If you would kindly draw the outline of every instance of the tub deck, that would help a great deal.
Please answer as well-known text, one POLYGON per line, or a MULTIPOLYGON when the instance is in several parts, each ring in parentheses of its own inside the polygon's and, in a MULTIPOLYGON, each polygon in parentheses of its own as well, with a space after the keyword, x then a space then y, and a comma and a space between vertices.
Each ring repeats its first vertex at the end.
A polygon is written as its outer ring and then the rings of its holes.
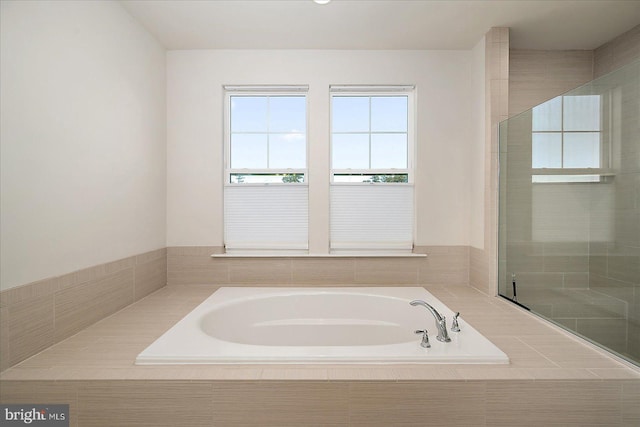
POLYGON ((158 410, 144 412, 159 425, 234 425, 255 416, 260 425, 395 425, 404 419, 408 425, 441 413, 451 415, 446 422, 436 417, 439 425, 530 425, 522 422, 523 409, 531 418, 532 424, 555 425, 577 420, 578 425, 636 425, 640 418, 640 373, 595 348, 571 337, 500 298, 489 297, 468 286, 426 286, 428 290, 449 307, 455 307, 478 330, 508 355, 511 363, 507 365, 192 365, 135 366, 134 361, 138 354, 213 292, 212 286, 175 286, 164 288, 0 374, 0 395, 3 403, 32 401, 71 402, 72 425, 107 425, 116 421, 125 425, 134 425, 142 407, 149 404, 158 410), (100 413, 100 408, 119 405, 118 415, 100 413), (547 408, 548 403, 562 402, 561 407, 547 408), (251 409, 245 408, 248 401, 254 402, 251 409), (456 407, 455 399, 466 402, 456 407), (425 406, 425 398, 433 403, 425 406))

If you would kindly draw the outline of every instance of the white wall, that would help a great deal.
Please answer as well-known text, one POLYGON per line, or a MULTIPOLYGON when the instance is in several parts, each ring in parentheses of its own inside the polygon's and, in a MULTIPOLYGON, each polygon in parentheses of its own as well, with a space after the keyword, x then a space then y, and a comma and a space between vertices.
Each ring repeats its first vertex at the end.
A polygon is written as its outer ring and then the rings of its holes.
POLYGON ((117 2, 105 1, 52 2, 36 1, 3 1, 1 5, 1 126, 1 289, 7 288, 163 247, 166 243, 165 51, 117 2))
POLYGON ((310 247, 312 252, 325 253, 328 246, 329 84, 417 84, 417 245, 468 245, 470 241, 470 168, 473 144, 481 144, 483 138, 472 121, 472 113, 477 104, 471 94, 474 57, 471 51, 348 51, 288 50, 266 51, 237 50, 197 51, 171 51, 167 53, 167 137, 168 141, 167 242, 169 246, 209 245, 218 246, 223 244, 222 204, 223 174, 223 84, 309 84, 310 193, 314 195, 310 203, 310 247))
POLYGON ((486 101, 485 94, 485 37, 483 37, 472 50, 472 68, 470 72, 472 80, 472 97, 473 107, 472 114, 473 136, 471 140, 470 179, 470 245, 480 249, 484 249, 484 215, 485 209, 484 205, 485 153, 485 105, 486 101))

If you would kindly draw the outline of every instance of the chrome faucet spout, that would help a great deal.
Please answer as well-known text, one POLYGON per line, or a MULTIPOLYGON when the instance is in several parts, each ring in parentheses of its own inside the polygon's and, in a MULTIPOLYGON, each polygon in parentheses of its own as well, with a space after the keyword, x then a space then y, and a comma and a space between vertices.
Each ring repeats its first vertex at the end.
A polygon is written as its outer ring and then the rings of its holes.
POLYGON ((434 307, 424 301, 420 300, 415 300, 410 302, 410 305, 415 306, 419 305, 425 307, 434 317, 436 321, 436 326, 438 330, 437 340, 443 342, 450 342, 451 340, 449 337, 446 326, 446 318, 439 313, 434 307))

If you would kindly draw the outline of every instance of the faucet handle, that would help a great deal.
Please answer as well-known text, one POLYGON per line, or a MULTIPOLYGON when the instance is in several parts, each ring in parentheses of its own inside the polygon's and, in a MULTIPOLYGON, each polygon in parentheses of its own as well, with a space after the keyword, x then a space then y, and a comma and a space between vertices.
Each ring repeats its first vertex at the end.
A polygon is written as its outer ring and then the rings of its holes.
POLYGON ((458 316, 461 314, 458 312, 457 311, 453 317, 451 329, 451 331, 456 332, 460 332, 460 328, 458 322, 458 316))
POLYGON ((418 334, 422 334, 422 340, 420 344, 423 348, 430 348, 431 346, 429 342, 428 332, 425 328, 425 330, 417 330, 413 333, 418 334))

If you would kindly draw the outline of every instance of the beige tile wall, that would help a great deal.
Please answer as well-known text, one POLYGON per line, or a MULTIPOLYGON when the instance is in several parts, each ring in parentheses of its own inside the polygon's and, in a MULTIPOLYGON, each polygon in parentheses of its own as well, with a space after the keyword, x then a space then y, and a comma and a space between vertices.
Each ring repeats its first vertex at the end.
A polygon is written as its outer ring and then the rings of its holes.
POLYGON ((167 249, 169 285, 207 284, 214 285, 289 286, 293 285, 308 286, 406 285, 431 284, 469 284, 469 248, 465 246, 422 246, 415 248, 414 252, 428 255, 424 257, 291 257, 287 258, 211 257, 211 254, 223 252, 221 247, 171 247, 167 249))
POLYGON ((497 249, 498 213, 497 209, 498 193, 498 157, 499 153, 498 134, 498 123, 508 117, 509 99, 509 71, 510 67, 509 56, 509 28, 492 28, 485 36, 485 156, 484 167, 485 171, 484 208, 484 248, 473 248, 470 255, 470 284, 486 294, 492 295, 496 293, 497 275, 497 249))
MULTIPOLYGON (((616 173, 615 179, 612 184, 615 194, 615 204, 609 208, 614 214, 615 222, 612 241, 592 244, 589 249, 589 288, 625 304, 627 311, 624 322, 618 319, 609 320, 608 325, 614 333, 607 333, 608 329, 606 325, 585 321, 580 325, 587 335, 604 339, 614 350, 632 355, 636 358, 640 357, 640 298, 640 194, 637 190, 640 186, 640 134, 637 123, 637 118, 640 113, 640 87, 634 82, 621 88, 618 95, 622 108, 615 132, 612 132, 613 167, 616 173)), ((594 76, 599 77, 640 58, 640 24, 629 31, 595 50, 594 59, 594 76)))
POLYGON ((2 404, 41 401, 53 403, 69 403, 71 409, 70 426, 175 426, 179 425, 200 426, 350 426, 384 427, 393 426, 473 426, 582 426, 635 426, 640 418, 637 403, 640 399, 640 383, 636 380, 466 380, 443 381, 434 380, 410 381, 182 381, 4 381, 0 386, 2 404))
POLYGON ((68 274, 5 290, 0 293, 0 363, 3 370, 82 330, 92 324, 166 285, 166 249, 160 249, 143 254, 73 272, 68 274))
POLYGON ((509 54, 509 116, 513 116, 592 80, 593 76, 593 51, 587 50, 553 51, 527 50, 512 49, 509 54))
POLYGON ((608 73, 630 62, 640 58, 640 24, 630 30, 601 46, 594 51, 594 79, 608 73))
MULTIPOLYGON (((510 175, 506 194, 502 194, 506 201, 502 208, 508 219, 508 227, 501 230, 506 237, 501 243, 509 258, 500 260, 500 278, 509 284, 511 271, 517 274, 520 300, 542 314, 589 337, 600 339, 615 350, 624 353, 630 352, 628 338, 637 335, 637 327, 632 318, 639 311, 633 303, 636 283, 640 283, 640 270, 635 268, 640 252, 640 233, 636 187, 640 152, 637 148, 637 126, 620 129, 622 144, 613 140, 614 169, 617 164, 620 168, 613 184, 608 184, 615 193, 615 241, 561 244, 557 242, 534 243, 533 231, 546 219, 532 216, 536 210, 534 200, 540 203, 552 201, 541 210, 550 224, 560 215, 567 220, 557 232, 582 228, 584 236, 597 236, 602 226, 597 213, 586 214, 583 207, 577 213, 550 192, 560 190, 563 198, 570 192, 574 201, 588 207, 603 202, 593 194, 593 187, 580 192, 578 187, 566 192, 558 186, 534 190, 531 181, 531 115, 525 113, 511 119, 508 130, 508 150, 503 147, 502 176, 510 175)), ((510 50, 509 113, 513 116, 640 57, 640 25, 594 51, 550 51, 510 50)), ((637 101, 627 102, 638 94, 625 88, 622 101, 625 106, 625 114, 621 122, 637 123, 632 119, 638 118, 637 101)), ((599 206, 600 210, 613 208, 599 206)))

